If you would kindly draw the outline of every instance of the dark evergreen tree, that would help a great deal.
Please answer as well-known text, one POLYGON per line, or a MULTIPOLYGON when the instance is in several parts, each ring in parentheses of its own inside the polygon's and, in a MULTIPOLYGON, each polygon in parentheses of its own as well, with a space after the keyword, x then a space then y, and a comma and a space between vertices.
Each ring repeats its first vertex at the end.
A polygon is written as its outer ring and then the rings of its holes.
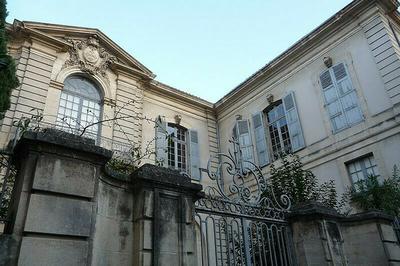
POLYGON ((10 99, 11 91, 19 85, 18 79, 16 76, 16 68, 15 63, 12 57, 7 54, 7 48, 6 23, 7 10, 6 9, 6 0, 0 0, 0 119, 2 119, 6 110, 10 107, 10 99))

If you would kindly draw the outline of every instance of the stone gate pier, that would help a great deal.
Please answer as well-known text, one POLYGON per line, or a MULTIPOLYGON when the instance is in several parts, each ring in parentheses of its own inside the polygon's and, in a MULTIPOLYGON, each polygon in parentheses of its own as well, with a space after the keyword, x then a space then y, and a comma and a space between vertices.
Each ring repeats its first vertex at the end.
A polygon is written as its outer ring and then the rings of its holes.
POLYGON ((43 132, 27 132, 18 143, 15 152, 15 162, 18 168, 9 217, 10 222, 6 225, 5 234, 0 235, 0 265, 195 265, 195 230, 193 216, 193 203, 201 195, 202 185, 191 183, 190 178, 175 171, 151 165, 144 165, 130 176, 120 176, 111 174, 104 167, 112 155, 111 151, 96 146, 94 141, 54 130, 43 132))

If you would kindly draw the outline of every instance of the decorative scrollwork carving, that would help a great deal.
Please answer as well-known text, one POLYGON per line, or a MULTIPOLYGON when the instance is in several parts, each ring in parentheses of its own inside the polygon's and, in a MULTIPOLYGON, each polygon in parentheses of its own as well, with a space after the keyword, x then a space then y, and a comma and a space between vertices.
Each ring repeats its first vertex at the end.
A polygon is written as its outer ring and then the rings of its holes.
POLYGON ((259 166, 250 161, 241 160, 242 156, 237 140, 233 139, 229 141, 234 146, 233 153, 230 148, 227 154, 218 154, 210 158, 207 167, 207 173, 213 184, 204 188, 205 198, 201 199, 196 203, 198 208, 213 211, 222 212, 233 214, 255 216, 277 220, 283 220, 285 213, 289 211, 291 204, 290 198, 286 195, 281 195, 277 198, 271 186, 269 186, 268 181, 262 172, 259 166), (212 167, 212 162, 218 161, 217 167, 212 167), (222 174, 227 177, 224 179, 222 174))
POLYGON ((93 75, 98 74, 106 78, 106 72, 110 65, 117 60, 115 57, 108 53, 105 49, 100 46, 99 41, 97 35, 94 35, 85 40, 81 40, 65 39, 73 46, 68 50, 70 58, 64 63, 63 68, 71 66, 78 66, 83 71, 93 75))

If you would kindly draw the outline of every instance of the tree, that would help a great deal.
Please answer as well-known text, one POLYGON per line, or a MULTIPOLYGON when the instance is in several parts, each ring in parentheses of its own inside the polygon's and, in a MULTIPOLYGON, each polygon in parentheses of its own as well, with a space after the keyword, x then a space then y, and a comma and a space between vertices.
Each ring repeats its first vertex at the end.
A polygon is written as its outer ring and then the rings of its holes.
POLYGON ((349 188, 346 194, 356 206, 364 210, 380 210, 390 215, 399 216, 400 214, 400 172, 396 165, 394 167, 392 176, 382 181, 381 181, 379 177, 375 175, 369 175, 366 179, 362 179, 354 183, 354 186, 349 188))
POLYGON ((19 86, 19 82, 16 76, 16 68, 15 63, 12 57, 7 54, 7 40, 6 31, 5 27, 6 23, 5 19, 8 14, 6 8, 6 0, 0 0, 0 119, 4 118, 5 111, 9 109, 10 105, 10 96, 12 90, 19 86))
MULTIPOLYGON (((275 164, 271 164, 271 170, 270 183, 272 190, 278 198, 282 195, 287 195, 291 200, 292 206, 303 203, 314 202, 318 202, 326 206, 339 210, 343 203, 338 200, 337 194, 334 181, 332 180, 319 184, 315 175, 309 170, 304 170, 301 162, 298 156, 290 154, 282 156, 279 162, 280 166, 276 168, 275 164)), ((268 193, 270 193, 267 189, 264 196, 269 197, 268 193)))

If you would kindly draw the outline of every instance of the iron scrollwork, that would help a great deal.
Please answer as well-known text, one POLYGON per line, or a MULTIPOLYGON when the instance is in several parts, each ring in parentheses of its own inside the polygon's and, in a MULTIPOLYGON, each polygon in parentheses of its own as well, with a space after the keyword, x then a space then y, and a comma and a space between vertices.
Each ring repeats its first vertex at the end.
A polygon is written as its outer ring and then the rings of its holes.
POLYGON ((276 196, 272 188, 268 183, 268 179, 263 174, 260 167, 253 162, 246 160, 242 160, 243 156, 236 139, 229 140, 233 148, 233 153, 230 148, 227 154, 221 153, 217 154, 209 159, 207 167, 207 173, 212 182, 212 184, 204 188, 205 198, 201 199, 196 203, 198 209, 213 211, 224 213, 253 216, 252 217, 268 218, 276 220, 283 220, 285 214, 289 211, 291 204, 290 198, 286 195, 282 195, 276 196), (218 161, 217 166, 211 166, 214 161, 218 161))

